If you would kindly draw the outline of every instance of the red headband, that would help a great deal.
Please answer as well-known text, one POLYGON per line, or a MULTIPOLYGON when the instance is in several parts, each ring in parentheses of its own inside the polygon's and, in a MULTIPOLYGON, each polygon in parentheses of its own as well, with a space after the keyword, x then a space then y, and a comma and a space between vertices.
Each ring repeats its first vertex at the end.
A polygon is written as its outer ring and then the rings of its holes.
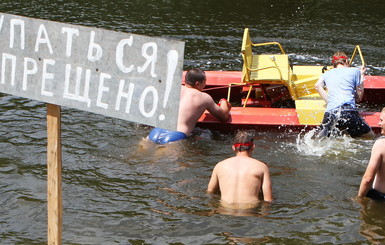
POLYGON ((253 142, 246 142, 244 143, 237 143, 233 145, 236 149, 237 148, 241 146, 252 147, 253 146, 253 142))
POLYGON ((337 60, 342 59, 348 60, 348 57, 344 56, 333 56, 332 59, 332 64, 334 64, 337 60))

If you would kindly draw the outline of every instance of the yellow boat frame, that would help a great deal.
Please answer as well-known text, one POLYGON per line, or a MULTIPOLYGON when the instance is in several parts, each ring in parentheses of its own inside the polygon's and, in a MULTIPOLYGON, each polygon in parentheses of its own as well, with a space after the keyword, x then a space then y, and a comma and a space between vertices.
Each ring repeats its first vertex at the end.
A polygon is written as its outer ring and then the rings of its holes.
MULTIPOLYGON (((289 92, 291 97, 295 102, 297 112, 300 123, 304 125, 319 125, 322 120, 325 108, 325 103, 315 89, 315 84, 318 80, 320 76, 324 71, 333 67, 298 65, 290 65, 288 56, 279 42, 252 43, 249 33, 249 29, 245 27, 241 51, 243 60, 242 75, 242 79, 241 83, 233 83, 229 85, 228 94, 228 99, 230 102, 231 87, 235 85, 244 85, 249 87, 243 107, 246 107, 248 101, 253 87, 264 84, 280 84, 286 86, 289 92), (257 54, 253 48, 262 46, 277 46, 280 52, 273 54, 257 54)), ((360 55, 362 66, 366 65, 360 48, 357 44, 351 57, 349 64, 352 63, 357 53, 360 55)))

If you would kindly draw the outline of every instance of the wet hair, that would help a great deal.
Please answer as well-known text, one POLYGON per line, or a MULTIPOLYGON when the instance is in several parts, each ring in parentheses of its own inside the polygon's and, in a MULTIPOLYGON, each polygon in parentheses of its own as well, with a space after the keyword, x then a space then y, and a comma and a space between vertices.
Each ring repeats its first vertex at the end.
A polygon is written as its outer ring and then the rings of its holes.
POLYGON ((196 82, 203 83, 205 80, 206 82, 206 77, 205 73, 202 69, 198 68, 193 68, 188 70, 185 76, 185 83, 189 85, 194 87, 196 82))
POLYGON ((338 51, 333 55, 332 59, 332 63, 334 68, 337 67, 338 64, 342 64, 343 65, 348 64, 348 60, 347 56, 344 52, 340 51, 338 51))
POLYGON ((248 151, 252 150, 254 144, 255 132, 256 131, 250 130, 246 131, 244 130, 240 130, 239 132, 238 130, 233 140, 233 144, 236 150, 240 151, 240 152, 244 151, 248 151))

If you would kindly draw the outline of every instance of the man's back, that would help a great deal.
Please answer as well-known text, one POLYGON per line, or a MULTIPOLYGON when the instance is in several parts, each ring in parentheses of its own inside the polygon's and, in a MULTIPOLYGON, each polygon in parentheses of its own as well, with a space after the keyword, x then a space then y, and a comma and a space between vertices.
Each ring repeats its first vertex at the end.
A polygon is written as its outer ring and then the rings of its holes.
POLYGON ((213 116, 222 121, 226 121, 228 117, 229 112, 229 108, 226 104, 225 110, 219 106, 217 106, 211 96, 206 93, 200 91, 199 89, 187 86, 182 86, 180 100, 178 122, 177 131, 182 132, 188 135, 192 132, 198 120, 207 109, 213 116))
POLYGON ((219 183, 221 194, 221 201, 230 204, 239 204, 254 203, 259 201, 259 194, 263 183, 270 186, 269 169, 264 163, 250 157, 244 156, 235 156, 218 163, 215 169, 219 183))
POLYGON ((328 90, 328 97, 327 106, 326 110, 329 111, 333 109, 337 108, 345 104, 349 104, 355 107, 355 94, 356 88, 360 83, 360 70, 356 68, 346 67, 336 68, 326 72, 323 76, 325 80, 325 84, 328 90))
POLYGON ((188 136, 194 128, 196 123, 207 107, 208 102, 210 98, 207 98, 208 94, 201 92, 194 88, 186 87, 182 86, 179 109, 178 125, 177 130, 184 133, 188 136))
POLYGON ((255 131, 238 131, 234 138, 232 148, 235 153, 235 157, 229 158, 220 162, 214 167, 207 189, 207 193, 213 193, 220 192, 221 196, 221 203, 223 207, 234 209, 247 209, 256 207, 259 201, 260 191, 262 191, 263 200, 269 202, 273 201, 272 189, 272 185, 268 166, 262 162, 252 158, 252 153, 255 148, 254 140, 255 136, 255 131))

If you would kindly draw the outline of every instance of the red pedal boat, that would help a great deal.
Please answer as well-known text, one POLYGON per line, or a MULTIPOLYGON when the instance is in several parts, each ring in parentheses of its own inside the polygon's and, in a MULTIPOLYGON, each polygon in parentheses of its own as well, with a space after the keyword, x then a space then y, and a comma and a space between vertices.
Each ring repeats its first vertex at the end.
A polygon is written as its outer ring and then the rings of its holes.
MULTIPOLYGON (((324 66, 291 65, 288 57, 279 43, 275 42, 255 44, 251 42, 248 29, 246 28, 244 34, 242 46, 243 66, 242 71, 206 71, 207 78, 205 92, 209 93, 214 99, 227 98, 233 106, 230 112, 230 119, 226 122, 220 122, 208 113, 203 113, 196 126, 218 130, 228 130, 244 128, 262 130, 278 129, 279 130, 313 128, 321 124, 325 108, 325 103, 316 91, 314 86, 319 77, 324 71, 333 68, 324 66), (280 52, 275 54, 267 53, 260 54, 251 49, 259 48, 263 46, 278 46, 280 52)), ((375 109, 366 109, 360 113, 365 120, 378 133, 379 111, 385 104, 385 76, 366 76, 364 85, 365 89, 364 97, 361 103, 367 107, 375 107, 375 109)), ((361 60, 361 65, 366 66, 360 49, 357 45, 350 59, 351 63, 358 53, 361 60)))

